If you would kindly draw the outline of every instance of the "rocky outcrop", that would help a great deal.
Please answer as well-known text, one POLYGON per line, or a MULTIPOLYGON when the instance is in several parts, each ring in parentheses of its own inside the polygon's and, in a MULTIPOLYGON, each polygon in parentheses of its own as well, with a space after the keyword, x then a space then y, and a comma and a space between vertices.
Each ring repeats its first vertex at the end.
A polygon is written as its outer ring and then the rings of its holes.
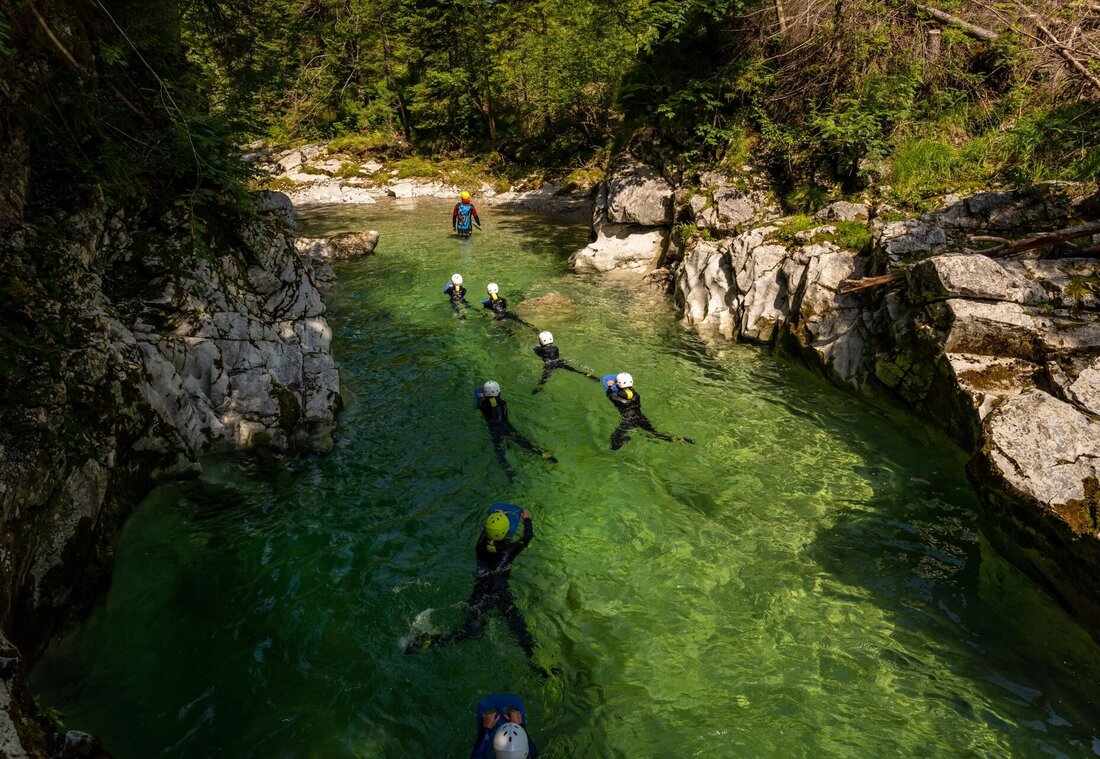
MULTIPOLYGON (((893 222, 874 220, 875 244, 865 256, 837 247, 834 226, 800 232, 787 242, 777 240, 778 224, 759 225, 720 240, 693 239, 674 266, 674 293, 686 325, 704 334, 790 346, 834 381, 856 389, 874 386, 887 389, 975 453, 968 470, 984 498, 986 531, 996 547, 1058 594, 1100 637, 1100 592, 1093 580, 1100 568, 1100 521, 1097 516, 1100 449, 1100 263, 1095 258, 1044 260, 1028 257, 997 259, 961 250, 973 235, 1016 236, 1070 223, 1075 217, 1072 186, 1058 185, 1043 193, 982 193, 918 218, 893 222), (901 290, 843 295, 840 283, 886 267, 905 272, 901 290)), ((866 208, 857 204, 835 204, 818 216, 820 221, 860 221, 866 208)))
MULTIPOLYGON (((599 189, 593 212, 593 241, 570 257, 569 264, 574 270, 599 273, 618 272, 641 274, 655 267, 667 248, 669 239, 669 228, 662 225, 650 226, 612 221, 612 196, 609 182, 599 189)), ((629 193, 625 193, 625 186, 621 186, 614 218, 622 219, 635 218, 653 219, 662 205, 662 199, 645 198, 633 187, 629 193)))
MULTIPOLYGON (((682 251, 671 248, 673 224, 692 226, 712 236, 729 235, 761 220, 778 216, 778 207, 772 194, 758 174, 733 177, 711 172, 704 173, 677 189, 654 169, 627 155, 614 162, 598 191, 593 210, 592 242, 569 258, 574 270, 601 273, 613 272, 640 277, 682 257, 682 251)), ((654 275, 657 280, 664 281, 666 277, 654 275)))
POLYGON ((177 241, 187 239, 187 225, 154 235, 145 230, 138 241, 130 230, 151 228, 149 222, 90 212, 58 221, 54 230, 40 223, 9 235, 0 253, 9 288, 23 299, 23 312, 36 315, 36 321, 8 325, 25 331, 27 348, 8 366, 0 413, 0 522, 4 539, 0 543, 0 623, 24 652, 34 654, 58 626, 79 617, 97 597, 109 576, 117 533, 133 505, 160 479, 195 472, 198 455, 215 447, 287 449, 325 444, 342 401, 325 307, 306 262, 298 254, 285 223, 283 198, 266 198, 269 214, 242 230, 235 241, 194 252, 177 241))
POLYGON ((788 235, 769 193, 751 180, 704 174, 673 193, 676 229, 695 228, 683 243, 666 243, 668 186, 646 170, 621 164, 602 189, 594 214, 595 241, 571 259, 575 269, 658 274, 666 271, 685 325, 703 334, 787 346, 838 383, 856 389, 879 387, 892 392, 975 454, 968 470, 983 496, 985 533, 1004 554, 1049 587, 1100 636, 1100 593, 1093 580, 1100 567, 1100 470, 1100 263, 1095 259, 996 259, 964 251, 973 235, 1012 236, 1067 225, 1080 216, 1071 185, 1053 185, 1044 192, 981 193, 917 218, 886 222, 864 204, 837 202, 817 214, 821 226, 788 235), (867 294, 841 294, 843 281, 891 269, 905 272, 903 289, 867 294), (843 249, 840 225, 865 222, 875 238, 870 251, 843 249))

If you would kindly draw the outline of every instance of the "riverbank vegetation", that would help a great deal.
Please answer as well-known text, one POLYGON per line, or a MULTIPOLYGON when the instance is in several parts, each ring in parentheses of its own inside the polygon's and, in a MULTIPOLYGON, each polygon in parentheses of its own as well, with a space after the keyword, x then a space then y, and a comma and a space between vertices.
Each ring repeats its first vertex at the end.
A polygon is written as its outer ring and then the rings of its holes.
POLYGON ((870 184, 888 187, 888 198, 912 207, 944 193, 1002 183, 1023 184, 1052 179, 1095 179, 1100 169, 1100 6, 1083 0, 990 4, 947 0, 926 4, 900 0, 539 0, 535 2, 455 3, 432 0, 284 0, 248 7, 208 0, 190 7, 184 23, 193 58, 201 65, 223 111, 248 115, 252 130, 276 142, 337 139, 390 156, 489 156, 497 163, 576 168, 598 165, 623 146, 632 146, 674 171, 699 165, 738 166, 750 159, 774 172, 792 209, 810 211, 838 192, 854 192, 870 184))

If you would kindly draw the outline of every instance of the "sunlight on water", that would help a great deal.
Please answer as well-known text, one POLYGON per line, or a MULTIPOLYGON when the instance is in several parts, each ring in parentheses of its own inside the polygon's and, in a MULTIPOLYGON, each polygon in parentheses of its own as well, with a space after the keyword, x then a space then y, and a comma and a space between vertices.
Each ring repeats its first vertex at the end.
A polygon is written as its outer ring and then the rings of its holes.
POLYGON ((152 493, 125 529, 114 583, 104 605, 76 635, 60 643, 35 671, 34 690, 62 712, 67 726, 100 734, 117 757, 328 757, 465 756, 475 735, 473 708, 481 695, 506 689, 526 696, 530 729, 546 757, 717 756, 1079 756, 1097 753, 1098 648, 1058 610, 979 541, 963 456, 943 438, 893 409, 832 388, 806 370, 755 347, 706 344, 681 330, 665 300, 637 285, 597 281, 569 274, 564 259, 586 240, 586 228, 536 217, 487 212, 486 231, 468 242, 448 237, 449 203, 313 209, 303 219, 307 235, 375 227, 383 236, 376 256, 343 265, 329 312, 349 403, 331 455, 287 462, 214 458, 200 481, 169 484, 152 493), (511 586, 536 638, 538 662, 558 672, 547 681, 535 675, 502 620, 494 619, 483 638, 403 657, 397 641, 415 630, 447 631, 459 621, 472 579, 473 547, 486 506, 498 499, 528 506, 535 516, 535 539, 516 564, 511 586), (657 442, 638 431, 620 452, 608 448, 618 417, 595 382, 557 371, 539 396, 529 394, 541 374, 530 331, 495 324, 478 311, 456 320, 441 291, 454 271, 463 273, 475 305, 490 279, 513 304, 554 290, 573 300, 573 309, 532 319, 553 332, 564 357, 602 374, 630 370, 657 429, 694 438, 696 446, 657 442), (493 455, 483 421, 470 404, 471 388, 489 378, 500 381, 517 429, 558 456, 557 466, 509 448, 518 476, 509 484, 493 455))

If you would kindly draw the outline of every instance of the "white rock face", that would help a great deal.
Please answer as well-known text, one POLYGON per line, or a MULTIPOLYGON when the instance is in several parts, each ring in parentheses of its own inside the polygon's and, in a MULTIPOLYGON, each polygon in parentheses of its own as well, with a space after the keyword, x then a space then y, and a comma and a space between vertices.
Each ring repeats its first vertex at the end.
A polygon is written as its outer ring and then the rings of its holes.
POLYGON ((313 182, 309 184, 304 184, 288 191, 288 195, 295 205, 327 204, 374 204, 379 191, 364 187, 353 186, 333 180, 322 182, 313 182))
POLYGON ((866 332, 859 302, 836 293, 841 281, 855 274, 856 257, 828 242, 791 247, 769 240, 778 227, 765 225, 720 243, 697 241, 690 245, 675 276, 675 295, 683 307, 683 322, 703 334, 716 333, 726 337, 770 343, 786 328, 803 349, 814 352, 820 364, 841 381, 859 387, 867 377, 869 360, 866 332))
POLYGON ((697 241, 689 250, 675 280, 678 298, 682 304, 684 323, 702 333, 716 332, 728 339, 734 339, 738 332, 737 313, 731 293, 735 292, 736 283, 731 266, 728 250, 712 242, 697 241))
POLYGON ((601 187, 594 206, 593 215, 593 228, 596 239, 586 247, 575 252, 569 259, 569 264, 574 270, 601 273, 616 272, 640 277, 648 271, 654 268, 668 247, 669 232, 667 227, 645 227, 619 224, 608 221, 610 191, 607 185, 601 187))
POLYGON ((604 273, 617 272, 641 275, 653 268, 668 245, 668 231, 661 228, 641 228, 608 223, 600 225, 596 240, 570 257, 569 264, 574 270, 604 273))
POLYGON ((1037 281, 1026 279, 1021 273, 1013 272, 986 256, 971 254, 939 255, 922 261, 907 270, 911 302, 927 302, 949 298, 967 298, 1011 302, 1024 305, 1037 306, 1046 303, 1049 299, 1044 289, 1037 281))
POLYGON ((1072 405, 1036 389, 1005 400, 990 413, 985 422, 985 438, 991 460, 1000 478, 1011 487, 1042 504, 1050 505, 1084 497, 1084 479, 1100 476, 1100 422, 1090 418, 1072 405))

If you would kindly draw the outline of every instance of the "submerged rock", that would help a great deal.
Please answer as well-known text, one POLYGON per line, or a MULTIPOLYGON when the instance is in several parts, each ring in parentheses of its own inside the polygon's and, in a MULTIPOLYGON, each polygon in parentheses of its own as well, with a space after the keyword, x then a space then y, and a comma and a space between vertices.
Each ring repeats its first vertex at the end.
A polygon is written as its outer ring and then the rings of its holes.
POLYGON ((326 261, 347 260, 372 254, 376 249, 380 236, 378 231, 366 231, 343 233, 327 238, 297 238, 295 242, 296 248, 301 254, 326 261))
POLYGON ((576 310, 575 302, 555 291, 543 295, 527 299, 516 305, 515 310, 519 315, 526 317, 532 317, 552 315, 571 314, 576 310))

